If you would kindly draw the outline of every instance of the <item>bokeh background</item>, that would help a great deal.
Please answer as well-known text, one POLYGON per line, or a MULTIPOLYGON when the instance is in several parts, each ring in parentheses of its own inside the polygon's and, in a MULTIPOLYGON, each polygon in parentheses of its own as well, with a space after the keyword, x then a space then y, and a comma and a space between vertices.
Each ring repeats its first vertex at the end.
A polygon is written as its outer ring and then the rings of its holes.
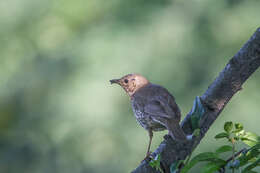
MULTIPOLYGON (((130 73, 141 73, 153 82, 165 86, 175 97, 182 111, 182 119, 191 109, 194 98, 203 93, 229 60, 249 38, 260 25, 260 0, 220 0, 216 1, 204 0, 126 0, 76 0, 72 1, 66 0, 15 0, 5 1, 1 0, 0 5, 0 113, 0 172, 7 173, 98 173, 102 172, 111 173, 118 173, 129 172, 137 166, 144 157, 148 141, 148 133, 137 124, 131 110, 129 98, 119 86, 110 86, 109 80, 130 73)), ((243 123, 246 129, 259 134, 260 74, 259 69, 244 85, 242 90, 234 97, 214 124, 195 152, 212 151, 224 142, 214 140, 214 135, 222 130, 223 122, 231 120, 243 123)), ((167 132, 156 132, 152 147, 153 151, 157 147, 167 132)), ((198 172, 199 166, 194 168, 192 172, 198 172)))

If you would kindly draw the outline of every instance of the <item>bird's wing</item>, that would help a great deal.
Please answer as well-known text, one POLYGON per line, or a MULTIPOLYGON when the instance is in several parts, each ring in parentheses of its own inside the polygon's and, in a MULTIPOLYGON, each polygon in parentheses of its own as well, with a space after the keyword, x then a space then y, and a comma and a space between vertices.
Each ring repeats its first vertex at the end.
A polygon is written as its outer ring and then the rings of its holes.
POLYGON ((172 117, 167 110, 167 105, 164 104, 166 103, 164 103, 159 99, 155 99, 150 101, 144 106, 144 112, 145 112, 151 115, 163 117, 167 118, 171 118, 172 117))

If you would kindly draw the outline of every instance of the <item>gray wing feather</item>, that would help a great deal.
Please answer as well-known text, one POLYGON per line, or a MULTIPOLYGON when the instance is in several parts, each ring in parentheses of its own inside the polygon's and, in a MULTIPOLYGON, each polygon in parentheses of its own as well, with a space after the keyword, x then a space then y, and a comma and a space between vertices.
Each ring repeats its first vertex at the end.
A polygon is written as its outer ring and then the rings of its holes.
POLYGON ((158 99, 154 100, 152 100, 147 103, 144 108, 144 111, 149 114, 151 115, 163 117, 168 118, 172 118, 172 115, 168 113, 166 106, 167 108, 167 105, 158 99))

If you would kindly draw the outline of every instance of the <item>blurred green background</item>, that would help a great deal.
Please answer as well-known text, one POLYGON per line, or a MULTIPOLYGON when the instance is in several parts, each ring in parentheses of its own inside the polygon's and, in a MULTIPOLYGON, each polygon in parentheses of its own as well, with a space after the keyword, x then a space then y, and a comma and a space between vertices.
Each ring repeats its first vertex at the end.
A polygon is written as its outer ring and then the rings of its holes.
MULTIPOLYGON (((1 0, 0 5, 0 99, 0 172, 7 173, 98 173, 102 172, 111 173, 118 173, 129 172, 137 166, 144 157, 148 141, 148 133, 137 124, 133 116, 129 99, 122 89, 118 86, 110 86, 109 80, 130 73, 141 73, 153 82, 165 86, 175 97, 182 111, 182 118, 190 111, 194 97, 203 93, 229 60, 249 38, 260 25, 260 0, 191 0, 187 1, 177 0, 86 0, 77 0, 73 1, 65 0, 15 0, 5 1, 1 0)), ((212 151, 224 142, 214 140, 214 135, 222 130, 223 122, 230 120, 243 123, 246 130, 254 132, 259 134, 260 74, 259 69, 244 85, 242 90, 230 102, 204 138, 195 153, 203 151, 212 151)), ((152 146, 153 150, 157 147, 167 131, 156 133, 152 146)), ((198 172, 199 167, 195 167, 192 172, 198 172)))

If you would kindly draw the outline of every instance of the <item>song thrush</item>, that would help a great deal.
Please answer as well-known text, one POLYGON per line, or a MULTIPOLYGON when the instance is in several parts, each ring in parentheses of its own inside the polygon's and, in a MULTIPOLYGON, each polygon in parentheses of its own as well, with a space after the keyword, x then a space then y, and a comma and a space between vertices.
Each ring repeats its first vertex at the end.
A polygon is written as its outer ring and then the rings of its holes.
POLYGON ((146 78, 138 74, 129 74, 119 79, 110 80, 111 84, 115 83, 120 85, 126 92, 130 96, 133 110, 135 116, 140 125, 148 131, 150 140, 149 141, 148 149, 147 150, 146 157, 149 157, 150 153, 150 148, 152 140, 153 135, 153 131, 159 131, 167 129, 169 131, 169 135, 175 140, 182 141, 186 140, 185 134, 179 124, 180 118, 181 118, 181 114, 173 96, 163 87, 155 84, 150 83, 146 78))

